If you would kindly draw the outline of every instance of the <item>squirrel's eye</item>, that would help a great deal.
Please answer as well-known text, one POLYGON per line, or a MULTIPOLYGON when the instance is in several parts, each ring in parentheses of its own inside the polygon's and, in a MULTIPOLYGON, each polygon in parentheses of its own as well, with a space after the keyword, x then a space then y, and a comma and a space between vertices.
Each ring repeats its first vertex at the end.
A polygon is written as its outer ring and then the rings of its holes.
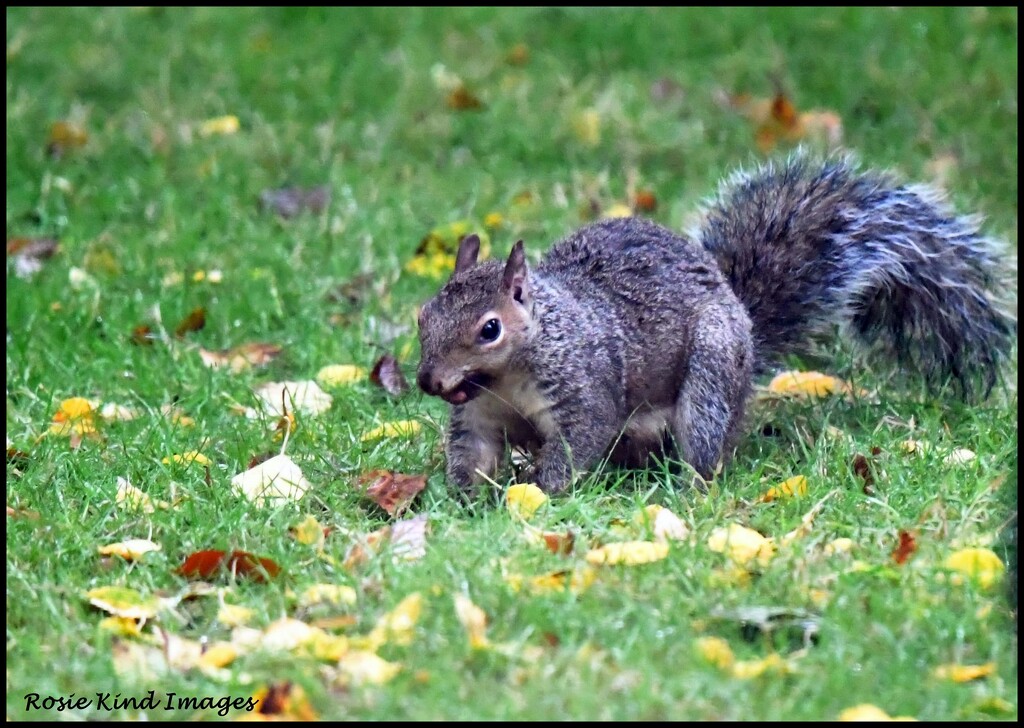
POLYGON ((487 321, 480 330, 479 337, 481 341, 488 342, 493 342, 498 338, 501 332, 501 322, 496 318, 487 321))

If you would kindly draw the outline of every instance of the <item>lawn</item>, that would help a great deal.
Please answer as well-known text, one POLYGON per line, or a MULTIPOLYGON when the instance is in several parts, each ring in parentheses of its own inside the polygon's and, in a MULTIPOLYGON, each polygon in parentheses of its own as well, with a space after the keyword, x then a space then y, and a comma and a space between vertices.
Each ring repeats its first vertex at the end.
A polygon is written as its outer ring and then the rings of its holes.
POLYGON ((69 9, 7 9, 7 715, 9 719, 221 719, 253 715, 220 701, 272 694, 259 710, 322 719, 461 719, 830 720, 860 703, 923 720, 1017 719, 1017 633, 1005 579, 968 578, 944 567, 966 548, 986 548, 1008 561, 1003 525, 1016 509, 1017 428, 1016 347, 1004 380, 985 402, 969 406, 834 345, 794 367, 820 369, 854 381, 861 396, 757 401, 735 459, 707 496, 681 489, 672 469, 603 471, 542 506, 526 527, 498 495, 467 507, 446 490, 441 436, 447 406, 413 389, 394 397, 366 378, 323 384, 333 403, 318 415, 299 412, 285 442, 273 416, 246 417, 264 383, 313 379, 328 364, 370 368, 391 353, 412 383, 418 358, 414 311, 442 284, 420 244, 429 236, 448 245, 464 229, 484 232, 495 257, 523 238, 533 258, 583 222, 630 205, 673 229, 685 230, 698 206, 730 171, 803 143, 818 150, 840 138, 864 163, 945 188, 960 211, 983 213, 989 234, 1017 245, 1017 13, 1016 9, 686 10, 656 9, 69 9), (399 521, 426 516, 425 554, 399 559, 387 543, 360 559, 354 545, 395 520, 359 491, 359 477, 378 468, 427 477, 427 487, 399 521), (654 563, 587 568, 586 553, 603 543, 652 537, 636 515, 655 504, 678 515, 689 534, 654 563), (305 497, 260 507, 230 485, 254 458, 284 448, 311 484, 305 497), (190 554, 207 549, 240 550, 274 561, 281 574, 213 572, 206 592, 176 572, 190 554), (780 543, 773 558, 741 561, 713 549, 717 528, 745 525, 780 543), (147 619, 110 620, 85 594, 112 585, 136 591, 147 619), (199 354, 257 342, 281 347, 266 363, 210 368, 199 354), (264 190, 323 187, 330 199, 288 216, 260 201, 264 190), (73 397, 132 410, 136 417, 67 419, 73 397), (11 252, 13 238, 54 238, 60 250, 36 265, 11 252), (819 125, 802 131, 758 112, 775 96, 819 125), (100 546, 146 538, 161 546, 136 562, 98 554, 100 546), (552 553, 528 537, 537 530, 576 537, 569 555, 552 553), (768 487, 805 475, 807 494, 760 502, 768 487), (168 509, 117 502, 122 477, 168 509), (365 436, 383 423, 412 420, 417 433, 365 436), (473 646, 465 621, 481 614, 488 644, 473 646), (953 680, 948 666, 979 666, 977 679, 953 680), (334 603, 307 594, 317 584, 333 584, 334 603), (209 464, 170 457, 199 451, 209 464), (758 629, 756 613, 779 615, 758 629), (976 457, 949 460, 958 447, 976 457))

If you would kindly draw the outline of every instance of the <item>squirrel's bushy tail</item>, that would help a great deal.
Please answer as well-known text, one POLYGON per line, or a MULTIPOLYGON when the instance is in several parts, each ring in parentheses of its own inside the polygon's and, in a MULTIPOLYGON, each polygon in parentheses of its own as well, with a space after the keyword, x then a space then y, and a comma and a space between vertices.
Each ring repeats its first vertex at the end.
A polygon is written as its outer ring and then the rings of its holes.
POLYGON ((750 174, 739 173, 723 184, 716 201, 708 209, 695 236, 715 257, 754 322, 755 349, 762 369, 780 354, 801 349, 814 337, 838 323, 869 344, 880 344, 901 363, 917 367, 932 385, 954 377, 966 398, 990 392, 1017 327, 1009 298, 1016 267, 1012 255, 979 233, 979 219, 957 216, 937 192, 923 187, 901 185, 885 173, 859 171, 847 157, 815 162, 799 153, 781 164, 767 165, 750 174))

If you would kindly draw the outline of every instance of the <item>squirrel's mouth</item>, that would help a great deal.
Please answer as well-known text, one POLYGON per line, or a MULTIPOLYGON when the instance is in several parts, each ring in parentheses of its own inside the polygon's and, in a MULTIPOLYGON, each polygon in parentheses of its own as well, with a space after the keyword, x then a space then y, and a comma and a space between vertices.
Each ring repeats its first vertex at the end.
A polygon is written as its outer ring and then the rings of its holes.
POLYGON ((464 404, 475 398, 485 391, 493 379, 490 375, 480 372, 473 372, 465 377, 458 385, 447 392, 441 394, 440 396, 449 403, 456 405, 464 404))

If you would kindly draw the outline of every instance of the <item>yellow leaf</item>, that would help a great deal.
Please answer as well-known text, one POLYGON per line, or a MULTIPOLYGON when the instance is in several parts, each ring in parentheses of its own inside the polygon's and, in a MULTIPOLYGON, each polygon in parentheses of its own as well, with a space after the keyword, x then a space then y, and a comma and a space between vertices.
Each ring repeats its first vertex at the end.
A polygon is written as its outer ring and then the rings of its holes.
POLYGON ((734 655, 727 641, 720 637, 699 637, 695 642, 695 649, 700 656, 717 667, 723 670, 727 670, 731 669, 735 661, 734 655))
POLYGON ((303 644, 303 650, 315 659, 326 662, 335 663, 350 651, 350 643, 348 638, 342 635, 334 635, 316 628, 310 639, 303 644))
POLYGON ((169 503, 156 499, 152 499, 145 493, 131 484, 124 478, 118 476, 117 481, 116 503, 123 508, 140 510, 145 513, 153 513, 157 508, 166 510, 172 507, 169 503))
POLYGON ((234 115, 223 115, 225 116, 215 117, 202 122, 199 127, 199 132, 200 136, 206 137, 214 135, 228 135, 236 133, 240 127, 240 123, 238 117, 234 115))
POLYGON ((1005 566, 994 552, 986 548, 966 548, 949 555, 943 563, 944 567, 964 575, 983 589, 987 589, 1000 580, 1005 570, 1005 566))
POLYGON ((966 665, 948 664, 942 665, 936 668, 933 673, 935 678, 945 680, 950 680, 957 683, 969 682, 984 677, 995 674, 996 666, 994 662, 990 662, 980 665, 966 665))
POLYGON ((529 521, 540 507, 548 501, 548 496, 533 483, 525 483, 511 485, 506 491, 506 504, 510 513, 523 519, 529 521))
POLYGON ((883 721, 916 721, 916 719, 911 717, 891 717, 886 712, 875 706, 870 704, 863 704, 845 709, 839 715, 838 720, 843 722, 864 721, 870 721, 874 722, 883 721))
POLYGON ((124 617, 134 619, 147 619, 156 615, 160 606, 160 600, 154 596, 147 597, 130 588, 113 586, 92 589, 85 594, 90 604, 119 617, 124 617))
POLYGON ((909 454, 916 453, 924 453, 932 447, 929 443, 912 439, 908 439, 900 443, 900 449, 909 454))
POLYGON ((109 616, 100 621, 99 628, 118 636, 129 637, 139 637, 141 634, 141 628, 139 622, 132 618, 119 616, 109 616))
POLYGON ((340 659, 338 666, 342 674, 351 685, 380 685, 389 682, 401 669, 401 665, 389 662, 379 657, 375 652, 363 650, 354 650, 349 652, 340 659))
POLYGON ((824 549, 825 554, 829 556, 850 552, 856 544, 852 539, 843 537, 835 539, 826 545, 824 549))
POLYGON ((72 433, 83 434, 95 433, 94 412, 100 403, 80 397, 74 397, 63 401, 54 415, 49 431, 51 434, 68 435, 72 433))
POLYGON ((357 597, 356 591, 351 586, 321 583, 313 585, 305 589, 298 599, 298 606, 307 607, 317 604, 325 603, 335 605, 352 605, 356 603, 357 597))
MULTIPOLYGON (((561 592, 567 590, 574 594, 580 594, 588 588, 596 578, 596 570, 590 566, 585 566, 581 568, 563 570, 544 575, 533 577, 528 582, 530 593, 539 594, 550 592, 561 592)), ((514 592, 519 592, 522 588, 525 579, 522 574, 508 574, 504 578, 514 592)))
POLYGON ((297 541, 303 544, 315 546, 318 550, 322 549, 325 542, 325 538, 323 526, 311 515, 307 515, 305 519, 292 529, 292 534, 297 541))
POLYGON ((98 552, 102 555, 117 555, 126 560, 133 561, 141 559, 144 554, 153 551, 157 551, 161 550, 161 546, 150 540, 144 539, 132 539, 129 540, 99 547, 98 552))
POLYGON ((265 461, 250 469, 234 476, 231 481, 232 488, 258 506, 285 503, 301 499, 312 485, 304 476, 299 466, 286 455, 279 455, 265 461))
POLYGON ((600 143, 601 135, 601 117, 598 111, 593 108, 588 108, 576 114, 572 120, 572 130, 576 138, 581 142, 589 146, 595 146, 600 143))
POLYGON ((708 546, 712 551, 726 554, 736 565, 745 566, 755 559, 762 565, 766 565, 774 555, 775 548, 772 542, 757 532, 738 524, 733 523, 728 526, 714 529, 708 540, 708 546))
POLYGON ((633 541, 629 542, 611 543, 589 551, 586 557, 587 562, 594 565, 615 565, 619 564, 629 566, 649 563, 663 559, 668 555, 669 548, 666 542, 633 541))
POLYGON ((776 653, 772 653, 759 660, 738 661, 732 666, 731 673, 734 678, 749 679, 761 676, 767 672, 778 674, 784 674, 792 671, 790 664, 776 653))
POLYGON ((278 418, 284 417, 286 412, 314 416, 329 410, 334 400, 316 382, 309 380, 266 383, 254 391, 260 401, 262 411, 269 417, 278 418))
POLYGON ((222 603, 215 619, 222 624, 229 627, 238 627, 249 623, 255 615, 255 611, 253 609, 239 605, 235 605, 222 603))
POLYGON ((363 434, 360 439, 363 442, 371 441, 382 438, 407 437, 417 434, 421 428, 420 422, 413 420, 402 420, 398 421, 387 422, 363 434))
POLYGON ((786 497, 803 496, 807 494, 808 489, 806 477, 802 475, 798 475, 790 478, 771 488, 759 498, 759 502, 768 502, 786 497))
POLYGON ((207 669, 220 668, 225 667, 236 659, 239 653, 236 647, 229 643, 223 642, 219 642, 210 646, 200 656, 197 663, 198 667, 207 669))
POLYGON ((194 463, 204 466, 212 465, 212 461, 209 458, 197 451, 189 451, 182 454, 173 454, 168 457, 164 457, 161 462, 165 464, 175 463, 188 465, 194 463))
POLYGON ((456 255, 440 252, 414 256, 406 263, 404 270, 412 274, 437 280, 449 275, 454 269, 456 255))
POLYGON ((259 641, 263 648, 270 651, 291 651, 307 643, 315 637, 317 630, 304 622, 293 618, 283 617, 268 625, 259 641))
POLYGON ((360 366, 345 364, 336 364, 322 367, 317 374, 315 378, 322 386, 330 388, 335 387, 339 387, 358 382, 363 381, 367 378, 367 370, 360 366))
POLYGON ((671 510, 660 505, 653 504, 645 507, 633 520, 639 525, 649 527, 656 541, 683 540, 689 535, 689 529, 671 510))
POLYGON ((504 222, 504 218, 499 212, 491 212, 484 217, 484 226, 493 229, 501 226, 504 222))
POLYGON ((601 216, 603 219, 626 218, 633 216, 633 211, 629 206, 622 203, 613 203, 610 207, 603 211, 601 216))
POLYGON ((473 649, 482 649, 489 646, 489 642, 486 636, 486 625, 487 619, 485 613, 467 597, 457 593, 454 597, 454 604, 457 617, 466 630, 469 637, 470 645, 473 649))
POLYGON ((418 592, 413 592, 402 600, 394 609, 381 617, 367 638, 368 643, 374 651, 380 646, 387 643, 401 646, 408 645, 412 641, 415 626, 420 616, 422 605, 422 595, 418 592))
POLYGON ((813 397, 823 397, 837 393, 847 393, 851 391, 850 385, 834 377, 817 372, 788 371, 777 374, 768 385, 768 391, 779 394, 813 397))

